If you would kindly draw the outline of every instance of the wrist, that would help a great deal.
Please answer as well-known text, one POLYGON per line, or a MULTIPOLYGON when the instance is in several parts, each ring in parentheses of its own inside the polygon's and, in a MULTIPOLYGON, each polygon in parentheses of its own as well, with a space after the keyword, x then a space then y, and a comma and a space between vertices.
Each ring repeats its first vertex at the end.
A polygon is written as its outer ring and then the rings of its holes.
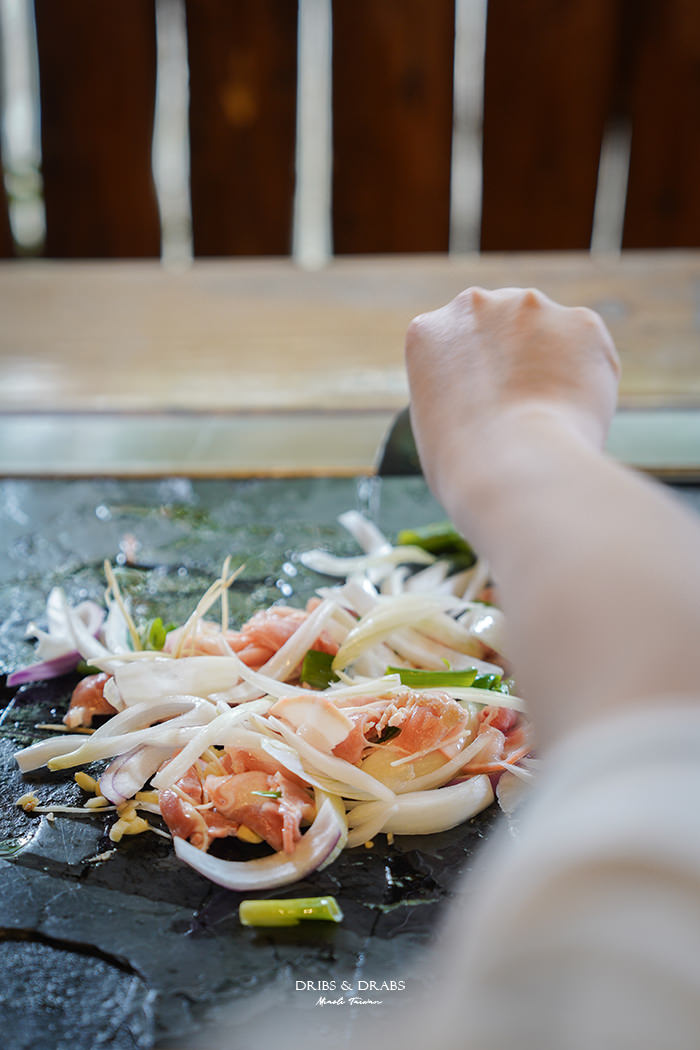
POLYGON ((600 443, 572 415, 553 406, 529 403, 514 405, 476 427, 456 434, 437 478, 437 494, 450 516, 479 548, 486 552, 486 540, 496 521, 514 517, 524 494, 546 499, 556 481, 570 475, 571 469, 579 469, 582 462, 598 455, 597 447, 600 443))

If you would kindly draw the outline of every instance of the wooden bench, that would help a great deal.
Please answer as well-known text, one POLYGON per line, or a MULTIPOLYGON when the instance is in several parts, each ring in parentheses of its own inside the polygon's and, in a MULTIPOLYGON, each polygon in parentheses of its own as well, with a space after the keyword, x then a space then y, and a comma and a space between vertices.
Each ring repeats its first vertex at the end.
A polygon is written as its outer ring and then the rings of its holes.
MULTIPOLYGON (((632 133, 623 248, 700 247, 700 4, 689 0, 489 0, 484 84, 482 250, 587 249, 590 244, 601 142, 612 121, 627 121, 632 133)), ((455 0, 332 0, 332 101, 333 123, 332 233, 335 253, 447 251, 449 238, 455 24, 455 0)), ((35 0, 42 116, 41 125, 46 231, 44 254, 49 257, 159 257, 161 237, 151 158, 157 51, 154 0, 35 0)), ((190 85, 191 207, 195 256, 285 255, 290 253, 293 217, 297 66, 297 0, 185 0, 190 85)), ((4 196, 0 201, 0 255, 14 252, 4 196)))

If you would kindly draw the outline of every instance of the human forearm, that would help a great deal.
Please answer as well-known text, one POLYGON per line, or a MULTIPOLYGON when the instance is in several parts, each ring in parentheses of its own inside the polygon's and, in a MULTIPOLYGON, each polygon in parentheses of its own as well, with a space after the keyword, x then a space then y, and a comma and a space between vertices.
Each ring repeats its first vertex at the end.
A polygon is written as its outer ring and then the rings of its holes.
POLYGON ((540 742, 549 743, 579 724, 618 706, 646 703, 665 693, 696 698, 700 679, 700 568, 696 554, 700 548, 700 529, 695 520, 660 488, 610 461, 553 416, 535 412, 513 418, 504 415, 483 439, 489 442, 488 456, 478 445, 472 452, 488 463, 488 469, 470 467, 465 450, 463 471, 457 470, 445 501, 455 521, 489 560, 508 616, 514 665, 518 668, 518 687, 530 697, 540 742))
POLYGON ((619 364, 612 340, 600 318, 587 309, 562 307, 536 291, 468 289, 441 310, 417 318, 409 329, 406 348, 415 435, 427 480, 446 509, 492 566, 510 627, 510 647, 520 689, 530 697, 540 742, 549 742, 612 705, 642 703, 665 692, 694 696, 700 676, 697 638, 700 633, 700 528, 665 493, 603 457, 601 451, 615 404, 619 364))

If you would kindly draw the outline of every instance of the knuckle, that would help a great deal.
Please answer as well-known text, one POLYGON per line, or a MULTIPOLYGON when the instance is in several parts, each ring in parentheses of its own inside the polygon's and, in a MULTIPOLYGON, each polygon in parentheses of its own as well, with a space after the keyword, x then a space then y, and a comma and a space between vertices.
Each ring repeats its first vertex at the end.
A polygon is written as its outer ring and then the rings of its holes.
POLYGON ((527 307, 538 307, 544 304, 545 301, 545 297, 537 288, 530 287, 523 290, 522 295, 522 304, 527 307))
POLYGON ((477 308, 485 302, 488 296, 488 292, 483 288, 476 286, 470 286, 459 293, 455 298, 454 303, 459 306, 464 308, 471 309, 477 308))

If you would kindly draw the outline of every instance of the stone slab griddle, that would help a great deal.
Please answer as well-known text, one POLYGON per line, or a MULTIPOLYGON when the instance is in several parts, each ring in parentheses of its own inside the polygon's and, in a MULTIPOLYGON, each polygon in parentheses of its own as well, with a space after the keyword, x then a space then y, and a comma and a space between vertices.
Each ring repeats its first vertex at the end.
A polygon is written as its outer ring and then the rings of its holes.
MULTIPOLYGON (((166 1037, 193 1030, 206 1007, 233 1000, 244 1004, 271 984, 290 991, 296 981, 340 977, 389 979, 402 974, 430 938, 460 872, 466 869, 495 816, 493 809, 456 830, 425 838, 398 837, 391 848, 380 835, 373 849, 348 850, 329 868, 280 895, 335 894, 345 914, 344 923, 262 931, 240 927, 237 916, 240 895, 218 888, 178 861, 167 842, 149 834, 123 841, 115 850, 107 835, 110 817, 31 817, 12 804, 30 787, 44 800, 74 804, 84 797, 69 772, 19 774, 12 752, 40 737, 36 723, 60 720, 76 679, 69 677, 0 692, 0 1042, 5 1050, 73 1050, 77 1047, 147 1050, 166 1037)), ((42 617, 46 595, 53 585, 62 584, 71 600, 103 595, 103 559, 119 563, 127 549, 135 553, 136 566, 123 565, 120 579, 140 611, 178 622, 188 614, 228 555, 247 566, 231 595, 232 620, 240 622, 258 608, 278 599, 302 605, 323 580, 300 565, 297 553, 320 543, 340 553, 356 553, 354 543, 335 522, 338 514, 353 507, 364 511, 389 532, 443 517, 420 478, 370 479, 365 478, 244 481, 7 481, 0 483, 0 596, 0 674, 31 660, 34 646, 23 637, 25 623, 42 617)))

